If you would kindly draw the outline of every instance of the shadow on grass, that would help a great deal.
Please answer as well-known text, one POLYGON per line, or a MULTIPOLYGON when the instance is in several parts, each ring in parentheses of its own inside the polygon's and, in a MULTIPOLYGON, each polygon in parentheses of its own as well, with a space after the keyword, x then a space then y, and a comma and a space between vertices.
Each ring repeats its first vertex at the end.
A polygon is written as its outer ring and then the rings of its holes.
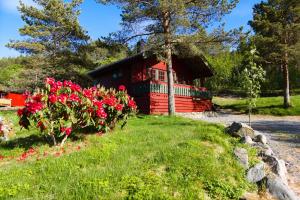
MULTIPOLYGON (((29 135, 31 136, 17 138, 4 142, 0 143, 0 148, 5 149, 23 148, 26 150, 32 147, 33 146, 40 146, 45 145, 54 146, 52 139, 47 135, 29 135)), ((87 136, 85 135, 90 135, 95 134, 95 132, 85 131, 81 131, 77 133, 72 135, 68 138, 69 140, 74 141, 82 140, 87 136)), ((63 137, 58 137, 57 140, 59 142, 61 141, 63 137)))
MULTIPOLYGON (((248 110, 247 105, 237 104, 235 105, 226 105, 220 106, 220 108, 225 109, 230 109, 236 111, 238 111, 244 114, 247 114, 248 110)), ((261 110, 270 109, 289 109, 287 108, 286 108, 282 105, 271 105, 267 106, 261 106, 254 108, 253 107, 252 113, 255 114, 259 114, 260 109, 261 110)))

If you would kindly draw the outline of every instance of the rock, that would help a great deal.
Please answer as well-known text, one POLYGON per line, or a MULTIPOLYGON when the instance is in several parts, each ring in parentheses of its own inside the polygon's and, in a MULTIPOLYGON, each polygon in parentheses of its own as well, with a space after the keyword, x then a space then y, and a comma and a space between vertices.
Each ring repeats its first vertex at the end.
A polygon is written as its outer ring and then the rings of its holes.
POLYGON ((269 192, 275 197, 280 200, 299 200, 299 196, 298 198, 295 193, 288 187, 288 185, 283 182, 281 178, 278 177, 273 175, 269 175, 267 178, 267 187, 269 192))
POLYGON ((279 176, 279 178, 281 178, 283 182, 283 183, 287 184, 287 179, 286 174, 287 176, 287 170, 285 164, 286 163, 282 160, 279 160, 277 157, 273 156, 266 155, 264 156, 263 157, 263 161, 269 165, 272 172, 279 176))
POLYGON ((231 136, 235 137, 239 137, 241 138, 245 136, 251 136, 249 137, 253 138, 255 137, 254 130, 249 126, 243 123, 241 123, 233 122, 227 129, 227 134, 228 132, 231 136))
POLYGON ((234 149, 234 153, 235 155, 238 159, 238 160, 245 169, 248 169, 249 167, 248 157, 248 153, 246 149, 237 147, 234 149))
POLYGON ((274 155, 274 153, 272 149, 270 148, 269 148, 263 152, 263 156, 266 155, 266 156, 270 156, 274 155))
POLYGON ((260 134, 256 136, 255 135, 254 141, 259 142, 265 145, 267 144, 267 139, 265 135, 261 134, 260 134))
POLYGON ((251 138, 250 136, 244 136, 243 138, 242 136, 241 142, 246 144, 251 145, 254 143, 251 138))
POLYGON ((255 183, 260 181, 266 176, 265 172, 264 168, 265 170, 265 164, 262 162, 261 162, 257 164, 253 167, 248 170, 247 175, 247 180, 250 182, 255 183))

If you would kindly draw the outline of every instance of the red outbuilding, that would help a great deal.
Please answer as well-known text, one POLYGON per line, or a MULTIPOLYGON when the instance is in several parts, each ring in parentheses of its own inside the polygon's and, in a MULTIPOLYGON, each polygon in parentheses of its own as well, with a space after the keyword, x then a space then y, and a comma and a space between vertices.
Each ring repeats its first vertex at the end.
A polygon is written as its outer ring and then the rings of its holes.
MULTIPOLYGON (((88 74, 94 81, 95 85, 99 84, 105 87, 109 87, 118 88, 119 85, 125 85, 130 95, 133 96, 138 106, 140 112, 148 114, 160 114, 168 112, 167 78, 167 71, 165 62, 160 61, 154 56, 150 56, 146 57, 144 53, 140 53, 117 62, 100 67, 88 73, 88 74)), ((197 56, 186 58, 182 58, 174 55, 172 56, 173 66, 174 87, 175 97, 175 108, 176 112, 200 112, 210 110, 212 105, 211 98, 211 93, 207 89, 203 87, 206 78, 213 76, 213 74, 206 59, 201 56, 197 56), (197 78, 201 83, 201 87, 194 86, 194 82, 197 78)))
POLYGON ((4 106, 19 107, 25 106, 25 98, 21 92, 15 92, 11 91, 7 92, 1 92, 0 90, 0 99, 2 99, 2 101, 1 102, 0 100, 0 106, 4 106), (6 102, 8 102, 4 100, 9 100, 10 103, 6 103, 6 102), (2 104, 4 103, 5 103, 6 104, 2 104))

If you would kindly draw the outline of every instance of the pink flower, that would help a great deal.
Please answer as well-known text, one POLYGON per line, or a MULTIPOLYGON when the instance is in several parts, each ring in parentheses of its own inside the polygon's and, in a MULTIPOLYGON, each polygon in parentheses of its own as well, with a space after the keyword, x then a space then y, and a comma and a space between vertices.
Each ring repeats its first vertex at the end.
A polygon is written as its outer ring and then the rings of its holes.
POLYGON ((69 100, 73 102, 79 102, 82 100, 77 96, 79 95, 73 94, 72 94, 69 96, 69 100))
POLYGON ((32 114, 33 114, 43 109, 43 104, 40 102, 27 102, 29 103, 25 103, 27 104, 25 105, 28 112, 32 114))
POLYGON ((128 102, 128 106, 131 108, 136 108, 136 104, 134 100, 132 99, 131 98, 128 102))
POLYGON ((88 98, 91 99, 92 97, 92 90, 90 89, 84 89, 83 91, 83 95, 88 98))
POLYGON ((66 87, 71 87, 73 85, 72 81, 67 81, 66 79, 63 83, 63 86, 66 87))
POLYGON ((70 87, 73 92, 76 91, 76 92, 80 92, 81 91, 81 87, 78 85, 73 83, 70 87))
POLYGON ((57 99, 60 103, 64 104, 66 101, 68 97, 68 95, 66 94, 62 94, 60 95, 59 95, 57 99))
POLYGON ((116 108, 115 106, 116 110, 121 111, 122 111, 123 107, 123 105, 121 104, 117 104, 116 108))
POLYGON ((56 85, 59 90, 63 85, 64 84, 60 81, 58 81, 57 80, 56 85))
POLYGON ((46 78, 46 83, 52 86, 53 84, 54 86, 55 80, 54 78, 46 78))
POLYGON ((105 99, 104 102, 106 105, 113 106, 117 103, 117 101, 116 97, 112 96, 112 97, 105 99))
POLYGON ((96 115, 101 118, 105 119, 107 117, 107 113, 105 112, 103 108, 99 109, 96 111, 96 115))
POLYGON ((51 96, 50 94, 48 98, 49 100, 52 104, 53 104, 57 102, 57 96, 55 94, 51 94, 51 96))
POLYGON ((126 89, 127 88, 123 85, 120 85, 119 87, 119 91, 125 91, 126 89))
POLYGON ((94 100, 93 103, 93 105, 97 107, 98 109, 103 108, 103 101, 94 100))

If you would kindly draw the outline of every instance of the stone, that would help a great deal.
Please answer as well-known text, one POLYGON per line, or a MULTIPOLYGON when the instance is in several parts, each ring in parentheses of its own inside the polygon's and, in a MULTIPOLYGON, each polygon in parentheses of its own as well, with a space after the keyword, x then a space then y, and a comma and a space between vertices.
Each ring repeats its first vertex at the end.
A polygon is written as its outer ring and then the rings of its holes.
POLYGON ((284 183, 280 177, 274 175, 271 175, 267 176, 267 188, 270 193, 271 194, 276 198, 280 200, 300 200, 300 198, 289 188, 287 184, 284 183))
POLYGON ((282 179, 283 183, 287 184, 287 171, 284 160, 281 160, 274 156, 265 155, 264 157, 263 155, 263 161, 269 165, 273 173, 277 175, 282 179))
POLYGON ((265 154, 266 156, 270 156, 274 155, 274 153, 272 149, 270 148, 266 149, 263 153, 263 157, 265 154))
POLYGON ((253 167, 248 170, 247 175, 247 180, 250 182, 255 183, 260 181, 266 176, 265 171, 265 164, 262 162, 261 162, 257 164, 253 167))
POLYGON ((234 137, 239 137, 241 138, 245 136, 250 136, 252 138, 256 137, 255 136, 254 131, 251 127, 246 124, 242 123, 233 122, 227 129, 227 133, 234 137))
POLYGON ((254 141, 259 142, 265 145, 267 144, 267 139, 265 135, 261 134, 260 134, 256 136, 255 135, 254 141))
POLYGON ((251 138, 250 136, 244 136, 243 138, 242 136, 241 142, 246 144, 251 145, 254 143, 251 138))
POLYGON ((241 164, 243 167, 243 168, 247 169, 249 168, 248 153, 246 149, 237 147, 234 149, 234 153, 238 160, 241 164))

